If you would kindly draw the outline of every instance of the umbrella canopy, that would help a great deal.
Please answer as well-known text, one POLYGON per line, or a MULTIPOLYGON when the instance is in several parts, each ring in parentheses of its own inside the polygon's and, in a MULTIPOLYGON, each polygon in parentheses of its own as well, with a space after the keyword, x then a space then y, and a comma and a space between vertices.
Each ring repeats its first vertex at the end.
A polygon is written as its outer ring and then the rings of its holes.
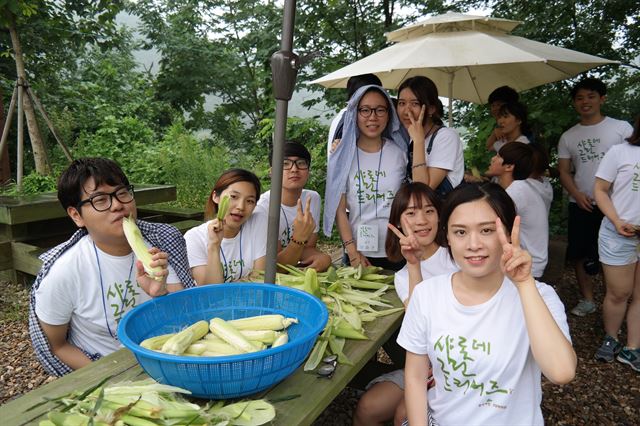
POLYGON ((453 13, 449 13, 431 18, 387 34, 387 40, 399 42, 312 82, 330 88, 345 88, 349 78, 356 75, 372 73, 378 76, 386 88, 393 89, 398 87, 406 78, 419 75, 430 77, 438 87, 440 95, 448 97, 450 111, 453 98, 476 103, 486 103, 490 93, 499 86, 507 85, 519 91, 572 77, 589 69, 605 64, 614 64, 619 62, 507 34, 520 23, 516 21, 453 13))

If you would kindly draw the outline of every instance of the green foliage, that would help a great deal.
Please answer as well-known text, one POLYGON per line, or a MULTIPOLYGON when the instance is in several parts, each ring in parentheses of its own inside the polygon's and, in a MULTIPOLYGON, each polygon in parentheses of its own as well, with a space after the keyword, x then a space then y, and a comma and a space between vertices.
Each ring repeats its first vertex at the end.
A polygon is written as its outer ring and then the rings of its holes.
POLYGON ((24 195, 35 194, 45 192, 55 191, 57 183, 56 178, 49 176, 44 176, 34 171, 22 177, 22 190, 18 190, 17 184, 13 182, 1 188, 0 193, 8 195, 24 195))
POLYGON ((177 199, 175 204, 180 207, 202 208, 220 174, 230 166, 227 159, 231 157, 230 153, 224 148, 213 146, 209 146, 205 143, 197 140, 181 123, 177 123, 170 127, 165 135, 156 148, 149 152, 148 160, 155 170, 154 183, 176 184, 177 188, 177 199))

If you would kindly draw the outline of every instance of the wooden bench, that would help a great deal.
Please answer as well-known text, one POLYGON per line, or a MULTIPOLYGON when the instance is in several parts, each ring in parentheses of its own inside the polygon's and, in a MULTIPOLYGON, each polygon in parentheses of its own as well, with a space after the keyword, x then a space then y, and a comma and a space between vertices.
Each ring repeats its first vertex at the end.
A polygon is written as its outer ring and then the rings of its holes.
POLYGON ((203 221, 204 217, 204 213, 202 209, 185 208, 177 207, 163 203, 158 203, 154 204, 150 204, 138 207, 138 213, 140 218, 144 219, 148 216, 162 216, 169 223, 174 221, 169 219, 190 219, 203 221))

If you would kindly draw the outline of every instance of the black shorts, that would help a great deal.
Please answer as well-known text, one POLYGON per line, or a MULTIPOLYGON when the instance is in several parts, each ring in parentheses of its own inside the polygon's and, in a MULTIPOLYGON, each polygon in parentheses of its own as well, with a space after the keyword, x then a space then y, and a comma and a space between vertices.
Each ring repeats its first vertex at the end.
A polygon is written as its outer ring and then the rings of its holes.
POLYGON ((589 212, 580 208, 575 202, 569 202, 568 215, 568 235, 567 260, 598 259, 598 235, 601 223, 604 216, 597 206, 593 205, 593 211, 589 212))

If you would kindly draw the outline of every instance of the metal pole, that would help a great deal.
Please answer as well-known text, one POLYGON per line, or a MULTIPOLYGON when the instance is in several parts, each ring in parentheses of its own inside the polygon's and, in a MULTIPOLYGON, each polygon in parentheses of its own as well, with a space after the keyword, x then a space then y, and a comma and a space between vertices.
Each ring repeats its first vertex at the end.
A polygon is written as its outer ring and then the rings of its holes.
POLYGON ((16 179, 18 191, 22 190, 22 180, 24 168, 23 160, 24 156, 24 119, 23 100, 24 92, 23 81, 19 77, 18 82, 18 95, 17 102, 18 106, 17 127, 17 161, 16 172, 17 176, 16 179))
POLYGON ((453 109, 452 110, 453 101, 453 85, 455 72, 451 72, 449 73, 448 90, 448 118, 449 128, 453 128, 453 113, 452 115, 453 109))
POLYGON ((271 175, 272 183, 270 194, 265 275, 265 283, 275 283, 277 268, 277 251, 278 247, 282 186, 282 174, 283 152, 286 130, 288 107, 288 102, 291 98, 295 84, 298 65, 298 57, 292 51, 296 0, 285 0, 283 12, 283 24, 281 44, 281 50, 272 55, 271 62, 274 96, 276 100, 276 109, 273 148, 272 171, 271 175))
POLYGON ((16 99, 18 95, 18 88, 16 84, 11 99, 9 108, 7 114, 5 118, 5 123, 0 141, 0 159, 2 158, 8 138, 8 134, 10 129, 14 111, 16 103, 16 99))

